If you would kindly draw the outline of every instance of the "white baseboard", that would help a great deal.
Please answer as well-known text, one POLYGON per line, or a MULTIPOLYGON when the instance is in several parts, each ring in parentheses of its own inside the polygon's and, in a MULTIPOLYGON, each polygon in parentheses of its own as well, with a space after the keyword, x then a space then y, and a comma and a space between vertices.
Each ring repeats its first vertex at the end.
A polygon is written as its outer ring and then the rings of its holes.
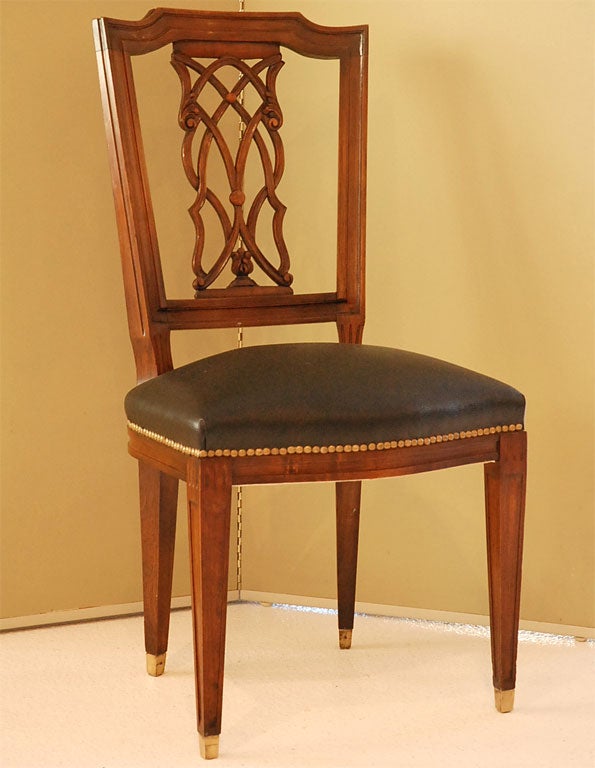
MULTIPOLYGON (((35 615, 5 618, 0 620, 0 631, 23 629, 71 623, 136 615, 143 614, 143 602, 132 603, 93 607, 62 611, 56 611, 35 615)), ((172 597, 172 609, 189 608, 191 604, 190 596, 172 597)), ((239 600, 239 594, 238 590, 228 591, 228 601, 233 602, 239 600)))
MULTIPOLYGON (((142 614, 142 602, 94 607, 65 611, 56 611, 35 615, 0 619, 0 631, 14 630, 128 616, 142 614)), ((472 614, 360 602, 356 602, 356 612, 364 614, 425 620, 438 622, 489 626, 489 616, 472 614)), ((300 606, 336 610, 336 600, 332 599, 245 590, 233 590, 228 592, 228 602, 256 602, 300 606)), ((519 627, 524 630, 549 634, 573 636, 583 638, 595 638, 595 628, 522 620, 519 627)), ((190 595, 172 598, 172 609, 190 608, 190 595)))
MULTIPOLYGON (((356 613, 403 618, 418 619, 448 623, 489 626, 489 617, 485 615, 470 614, 410 607, 358 602, 356 604, 356 613)), ((336 600, 332 599, 271 593, 265 592, 241 590, 241 600, 245 602, 257 602, 288 605, 304 606, 313 608, 336 609, 336 600)), ((520 629, 528 631, 559 635, 565 635, 583 638, 595 638, 595 628, 530 621, 520 619, 520 629)))

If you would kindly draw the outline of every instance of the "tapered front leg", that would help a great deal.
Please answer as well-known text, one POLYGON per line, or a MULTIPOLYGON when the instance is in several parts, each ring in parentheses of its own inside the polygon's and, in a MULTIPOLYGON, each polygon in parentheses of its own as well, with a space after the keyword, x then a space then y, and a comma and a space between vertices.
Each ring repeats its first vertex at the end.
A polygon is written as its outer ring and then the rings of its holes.
POLYGON ((148 673, 154 676, 160 675, 164 672, 167 647, 171 605, 173 566, 176 524, 178 483, 177 479, 164 474, 144 461, 139 461, 139 474, 142 552, 145 642, 147 669, 148 673))
POLYGON ((229 544, 231 507, 231 466, 228 458, 189 459, 187 483, 188 489, 189 534, 191 569, 197 715, 201 754, 206 759, 217 757, 221 726, 228 580, 229 544))
POLYGON ((339 641, 340 648, 347 649, 351 647, 352 634, 354 622, 359 526, 361 491, 361 481, 350 481, 336 483, 336 519, 338 607, 339 641))
POLYGON ((499 461, 484 465, 485 479, 491 638, 494 689, 496 707, 501 712, 511 712, 514 703, 519 617, 526 478, 526 432, 512 432, 501 435, 499 461))

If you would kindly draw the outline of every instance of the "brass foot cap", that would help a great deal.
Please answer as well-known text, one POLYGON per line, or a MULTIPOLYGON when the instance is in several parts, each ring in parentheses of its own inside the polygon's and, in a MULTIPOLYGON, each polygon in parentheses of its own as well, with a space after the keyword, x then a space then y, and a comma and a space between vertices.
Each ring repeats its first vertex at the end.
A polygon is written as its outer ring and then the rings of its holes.
POLYGON ((512 711, 514 706, 515 689, 507 690, 494 689, 496 709, 501 713, 507 713, 512 711))
POLYGON ((218 757, 219 751, 219 735, 209 736, 203 736, 199 734, 200 753, 202 758, 207 759, 214 759, 218 757))
POLYGON ((340 649, 350 649, 352 641, 352 629, 339 629, 339 645, 340 649))
POLYGON ((146 665, 148 674, 152 676, 158 676, 162 675, 165 669, 166 653, 155 655, 146 653, 146 665))

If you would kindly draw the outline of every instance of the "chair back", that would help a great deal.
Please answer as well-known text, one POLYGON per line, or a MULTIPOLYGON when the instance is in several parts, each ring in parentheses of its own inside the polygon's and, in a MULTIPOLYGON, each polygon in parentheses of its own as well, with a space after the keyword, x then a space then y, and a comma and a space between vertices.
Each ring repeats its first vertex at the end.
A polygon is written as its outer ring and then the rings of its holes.
POLYGON ((155 9, 139 21, 95 20, 94 28, 122 260, 129 325, 140 381, 172 368, 169 335, 171 330, 325 322, 337 322, 341 342, 361 342, 364 318, 365 171, 367 88, 367 27, 324 27, 311 23, 298 13, 243 13, 155 9), (283 232, 285 207, 277 192, 285 166, 282 105, 278 102, 276 84, 283 62, 283 48, 314 59, 334 59, 339 61, 336 286, 331 292, 294 292, 291 260, 283 232), (193 296, 183 299, 167 297, 143 146, 132 59, 171 45, 171 63, 180 79, 181 97, 179 113, 181 165, 194 199, 189 210, 195 233, 194 249, 189 245, 193 296), (216 252, 205 252, 207 211, 209 227, 215 222, 222 232, 216 252), (209 157, 218 153, 225 193, 213 184, 209 157), (242 130, 231 140, 223 128, 224 117, 236 116, 242 130), (262 185, 250 183, 252 157, 260 158, 262 185), (269 206, 270 232, 262 245, 262 211, 269 206))

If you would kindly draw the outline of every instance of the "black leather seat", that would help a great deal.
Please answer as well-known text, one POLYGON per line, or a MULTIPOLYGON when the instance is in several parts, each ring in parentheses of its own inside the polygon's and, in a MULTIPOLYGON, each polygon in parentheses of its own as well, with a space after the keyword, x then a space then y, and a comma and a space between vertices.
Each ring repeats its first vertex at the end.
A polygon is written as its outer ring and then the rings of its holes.
POLYGON ((214 451, 286 452, 383 449, 472 437, 486 433, 522 429, 525 402, 523 395, 508 385, 453 364, 411 352, 377 346, 322 343, 305 343, 249 347, 218 354, 165 373, 134 388, 126 397, 126 413, 132 428, 191 452, 214 451))

